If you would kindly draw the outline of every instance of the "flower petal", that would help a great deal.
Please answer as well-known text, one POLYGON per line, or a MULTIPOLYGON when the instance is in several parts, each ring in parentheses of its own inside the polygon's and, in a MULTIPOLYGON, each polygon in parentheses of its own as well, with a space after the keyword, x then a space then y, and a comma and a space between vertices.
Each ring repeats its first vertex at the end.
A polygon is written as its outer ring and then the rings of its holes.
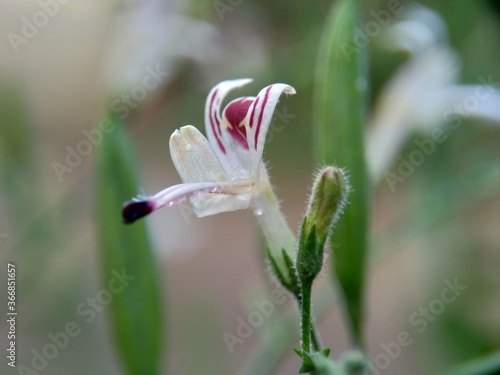
POLYGON ((210 182, 186 183, 170 187, 155 195, 152 199, 154 203, 155 209, 163 207, 170 207, 184 202, 189 199, 197 217, 204 217, 224 212, 228 212, 248 208, 251 198, 251 193, 253 186, 253 181, 246 180, 235 182, 210 182))
MULTIPOLYGON (((170 139, 170 149, 172 160, 181 178, 184 183, 190 183, 215 182, 229 185, 236 186, 236 182, 231 180, 214 153, 209 142, 198 129, 190 125, 187 125, 174 132, 170 139)), ((197 216, 199 217, 211 215, 218 213, 244 209, 249 206, 251 196, 250 189, 244 190, 241 195, 226 194, 220 193, 216 194, 203 192, 190 197, 190 201, 197 216)), ((248 181, 244 181, 243 185, 248 185, 248 181)))
POLYGON ((236 196, 240 194, 246 194, 252 189, 253 182, 248 180, 243 181, 233 182, 209 182, 185 183, 172 186, 154 195, 151 199, 154 203, 154 210, 165 206, 170 207, 182 203, 187 199, 196 197, 202 194, 213 195, 221 195, 236 196))
MULTIPOLYGON (((500 89, 484 83, 480 85, 471 84, 463 85, 451 85, 442 90, 447 102, 446 112, 442 112, 449 114, 453 113, 460 116, 478 118, 493 123, 500 123, 500 89)), ((449 120, 454 116, 448 116, 449 120)))
POLYGON ((247 130, 247 136, 249 147, 252 152, 252 156, 253 170, 256 171, 261 160, 266 137, 272 118, 276 106, 282 93, 291 95, 296 93, 295 89, 289 85, 281 83, 277 83, 269 86, 261 90, 253 103, 248 110, 248 115, 249 127, 247 130))
POLYGON ((234 89, 242 86, 251 82, 251 79, 237 79, 224 81, 215 86, 210 92, 207 98, 205 106, 205 126, 208 139, 218 158, 226 171, 230 174, 234 169, 234 164, 232 164, 227 154, 228 152, 228 145, 224 143, 224 139, 221 124, 221 110, 222 101, 229 92, 234 89))
POLYGON ((374 180, 378 181, 388 169, 409 136, 415 130, 426 129, 431 130, 442 122, 448 103, 443 90, 458 80, 459 68, 458 58, 453 51, 446 47, 434 47, 414 56, 400 68, 385 87, 376 104, 368 125, 367 148, 367 159, 369 170, 374 180))
POLYGON ((286 279, 291 280, 292 276, 288 274, 290 273, 283 256, 283 251, 292 259, 296 259, 297 248, 295 236, 287 223, 286 219, 281 211, 279 202, 273 191, 266 168, 262 163, 259 168, 260 178, 259 176, 260 183, 252 201, 251 205, 262 230, 270 253, 277 264, 283 275, 288 275, 286 279))
POLYGON ((254 166, 252 160, 252 153, 249 148, 247 139, 248 131, 249 114, 248 109, 256 98, 254 97, 241 97, 230 102, 224 109, 222 115, 221 125, 222 135, 221 133, 223 143, 226 147, 227 153, 225 156, 227 168, 230 170, 231 179, 247 179, 255 176, 254 166))
POLYGON ((247 139, 248 115, 248 110, 249 108, 256 98, 254 97, 241 97, 234 100, 227 104, 223 111, 221 126, 223 131, 226 130, 240 146, 247 150, 249 149, 247 139))
POLYGON ((199 130, 193 126, 187 125, 175 131, 170 138, 169 145, 171 157, 174 165, 183 182, 187 183, 194 182, 214 182, 229 181, 228 176, 214 152, 209 142, 199 130))
POLYGON ((198 218, 218 214, 224 212, 229 212, 246 209, 250 206, 252 198, 253 181, 246 180, 244 181, 239 181, 236 183, 228 183, 229 190, 222 190, 219 192, 203 193, 190 199, 193 210, 198 218))

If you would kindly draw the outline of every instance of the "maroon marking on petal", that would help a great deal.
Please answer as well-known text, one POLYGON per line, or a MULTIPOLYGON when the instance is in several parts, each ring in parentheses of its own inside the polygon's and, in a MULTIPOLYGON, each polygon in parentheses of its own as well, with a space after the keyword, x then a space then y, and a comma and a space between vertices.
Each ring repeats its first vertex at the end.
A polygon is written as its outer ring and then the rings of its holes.
POLYGON ((257 124, 257 126, 254 138, 254 147, 256 150, 258 141, 263 115, 268 99, 270 90, 273 88, 270 85, 266 91, 265 96, 263 102, 261 106, 261 110, 259 114, 259 118, 257 124))
POLYGON ((218 146, 223 153, 226 154, 226 151, 224 146, 221 140, 221 135, 220 122, 217 117, 218 116, 216 111, 214 110, 210 118, 212 128, 217 128, 219 134, 216 134, 214 130, 214 134, 216 138, 218 146))
POLYGON ((212 121, 217 130, 217 134, 220 136, 221 136, 220 123, 218 112, 214 109, 214 111, 213 109, 210 115, 212 121))
MULTIPOLYGON (((219 148, 222 152, 223 154, 227 154, 226 153, 225 147, 224 147, 220 138, 221 134, 220 126, 220 122, 218 118, 218 114, 216 110, 213 107, 218 92, 217 88, 212 95, 211 100, 210 98, 209 113, 209 119, 211 128, 215 138, 216 138, 217 144, 219 148)), ((220 101, 219 97, 218 99, 218 103, 220 101)))
MULTIPOLYGON (((211 106, 210 110, 212 114, 214 121, 215 125, 216 123, 217 132, 220 138, 222 135, 222 133, 220 127, 220 117, 219 113, 216 109, 211 106)), ((215 100, 215 105, 220 107, 221 102, 221 98, 220 97, 216 97, 215 100)))
POLYGON ((223 112, 223 116, 228 122, 231 126, 238 127, 245 118, 247 114, 249 108, 253 101, 253 99, 249 98, 240 98, 233 101, 228 105, 226 107, 223 112))
POLYGON ((226 150, 223 144, 222 145, 222 141, 218 138, 217 139, 217 144, 220 149, 224 155, 225 153, 226 155, 226 150))
POLYGON ((237 142, 239 144, 244 148, 248 150, 249 148, 246 133, 246 127, 244 126, 241 126, 237 127, 228 127, 227 130, 229 133, 237 142))
POLYGON ((223 117, 227 122, 228 125, 227 130, 232 137, 243 147, 248 150, 248 144, 247 139, 246 126, 243 122, 247 114, 249 108, 254 100, 247 98, 239 98, 230 103, 223 111, 223 117))
POLYGON ((153 212, 155 207, 152 201, 146 200, 144 201, 131 201, 125 203, 122 209, 122 216, 124 224, 130 224, 143 217, 153 212))
POLYGON ((212 95, 212 97, 210 101, 209 110, 209 117, 210 115, 212 129, 215 135, 219 134, 220 136, 220 131, 218 128, 217 114, 215 110, 213 110, 213 108, 217 93, 218 93, 218 89, 216 89, 212 95))
POLYGON ((252 128, 253 128, 254 117, 255 111, 258 105, 260 99, 258 96, 253 107, 252 112, 250 116, 249 127, 252 128))

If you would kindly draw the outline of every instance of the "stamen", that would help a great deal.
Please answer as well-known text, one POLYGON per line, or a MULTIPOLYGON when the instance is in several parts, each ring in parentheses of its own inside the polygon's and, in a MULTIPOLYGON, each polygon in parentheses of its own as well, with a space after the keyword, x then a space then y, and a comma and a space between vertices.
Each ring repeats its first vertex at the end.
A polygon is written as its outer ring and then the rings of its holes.
POLYGON ((149 200, 145 200, 141 201, 130 201, 125 203, 122 209, 122 214, 124 224, 130 224, 154 211, 155 207, 154 203, 149 200))

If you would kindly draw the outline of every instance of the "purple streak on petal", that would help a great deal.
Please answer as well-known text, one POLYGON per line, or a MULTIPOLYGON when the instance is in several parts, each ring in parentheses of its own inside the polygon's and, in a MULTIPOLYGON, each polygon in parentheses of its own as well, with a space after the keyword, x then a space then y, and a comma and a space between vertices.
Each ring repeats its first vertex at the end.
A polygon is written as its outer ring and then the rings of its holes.
POLYGON ((226 151, 224 146, 220 138, 221 132, 220 126, 220 122, 218 119, 219 114, 218 116, 217 110, 213 109, 214 103, 216 99, 218 91, 218 89, 214 91, 210 100, 209 111, 209 115, 210 125, 212 129, 212 131, 216 139, 217 143, 218 146, 223 153, 226 154, 226 151))
POLYGON ((250 116, 249 127, 252 128, 253 128, 254 118, 255 111, 259 103, 260 98, 258 96, 257 99, 255 101, 253 108, 252 107, 252 112, 250 116))
POLYGON ((257 145, 260 131, 260 129, 265 108, 266 105, 268 100, 270 90, 272 89, 272 85, 270 85, 266 91, 259 115, 259 118, 257 122, 257 126, 254 138, 254 148, 257 149, 257 145))
POLYGON ((229 125, 226 129, 229 133, 241 146, 247 150, 249 149, 247 138, 246 125, 244 121, 247 115, 248 110, 255 98, 242 97, 234 100, 226 106, 223 112, 223 116, 229 125))

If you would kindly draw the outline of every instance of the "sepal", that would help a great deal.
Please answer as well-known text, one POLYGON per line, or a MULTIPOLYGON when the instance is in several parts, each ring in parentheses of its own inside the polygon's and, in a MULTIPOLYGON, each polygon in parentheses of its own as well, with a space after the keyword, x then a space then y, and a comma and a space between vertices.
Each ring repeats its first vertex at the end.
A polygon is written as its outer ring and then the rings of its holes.
POLYGON ((275 276, 282 285, 286 289, 294 295, 298 297, 300 294, 300 290, 296 270, 293 261, 285 250, 286 249, 282 249, 282 255, 287 271, 288 275, 284 275, 278 264, 276 260, 273 256, 268 246, 266 246, 266 254, 272 271, 275 276))

